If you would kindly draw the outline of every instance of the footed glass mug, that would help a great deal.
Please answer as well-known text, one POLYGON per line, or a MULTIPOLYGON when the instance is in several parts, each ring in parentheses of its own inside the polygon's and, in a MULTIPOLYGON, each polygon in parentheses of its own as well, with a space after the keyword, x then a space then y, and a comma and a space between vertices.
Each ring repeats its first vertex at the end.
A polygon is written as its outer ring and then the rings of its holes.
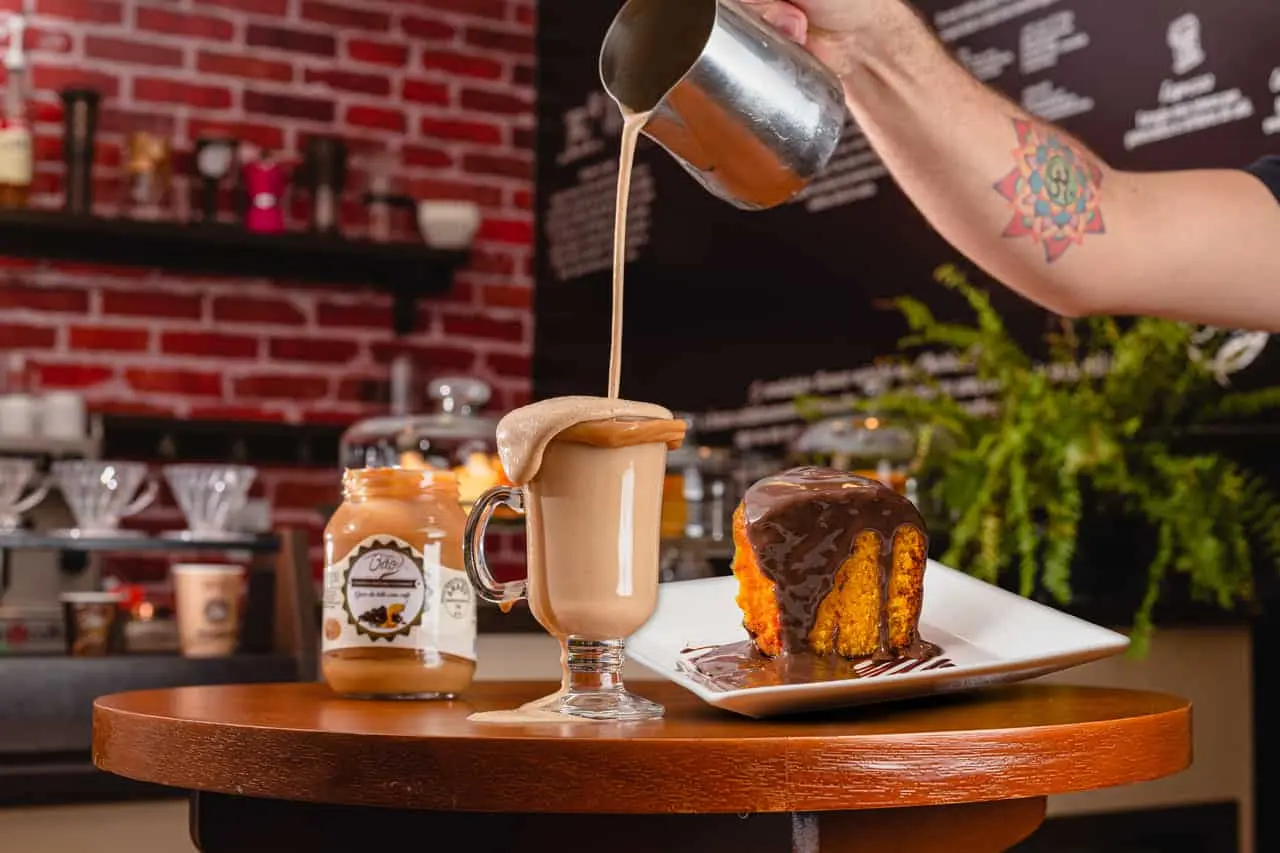
POLYGON ((536 620, 561 643, 564 672, 562 689, 533 707, 574 717, 621 721, 658 719, 665 713, 662 706, 626 690, 622 674, 625 639, 645 624, 656 609, 659 580, 660 515, 668 443, 660 441, 627 444, 627 421, 600 421, 568 428, 548 444, 538 471, 524 487, 499 486, 482 493, 468 519, 464 535, 464 565, 480 598, 505 607, 526 598, 536 620), (494 512, 503 505, 526 516, 527 578, 499 584, 484 559, 484 532, 494 512))

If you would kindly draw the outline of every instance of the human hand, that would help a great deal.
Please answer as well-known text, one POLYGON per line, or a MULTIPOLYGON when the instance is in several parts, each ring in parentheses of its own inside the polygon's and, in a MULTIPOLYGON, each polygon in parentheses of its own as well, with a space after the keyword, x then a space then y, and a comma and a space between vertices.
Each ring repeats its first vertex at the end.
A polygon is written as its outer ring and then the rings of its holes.
POLYGON ((880 42, 883 35, 901 28, 903 22, 918 23, 918 16, 904 0, 741 0, 785 35, 804 46, 843 78, 851 70, 854 57, 880 42))
POLYGON ((846 42, 867 21, 866 0, 743 0, 744 4, 758 13, 768 22, 788 37, 805 46, 819 58, 838 72, 843 70, 846 42))

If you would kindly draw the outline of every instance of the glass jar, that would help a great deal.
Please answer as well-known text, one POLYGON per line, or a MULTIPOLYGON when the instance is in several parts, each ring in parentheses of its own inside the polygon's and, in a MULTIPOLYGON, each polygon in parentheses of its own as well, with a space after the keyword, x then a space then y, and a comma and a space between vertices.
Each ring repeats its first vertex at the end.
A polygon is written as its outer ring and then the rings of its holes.
POLYGON ((373 418, 356 423, 343 434, 340 444, 341 463, 347 469, 393 467, 452 472, 457 479, 460 502, 467 513, 481 493, 494 485, 510 485, 503 473, 496 446, 496 421, 479 413, 491 398, 491 388, 478 378, 438 378, 428 385, 428 395, 434 402, 435 412, 423 415, 402 414, 373 418))
POLYGON ((473 678, 476 658, 476 600, 462 564, 462 540, 465 516, 458 501, 456 477, 448 472, 387 468, 346 470, 343 480, 344 499, 329 521, 324 534, 325 562, 322 631, 322 673, 329 686, 342 695, 359 698, 402 699, 449 698, 468 688, 473 678))
POLYGON ((161 216, 168 201, 171 186, 172 164, 171 140, 161 134, 138 130, 130 134, 127 140, 125 165, 126 179, 124 201, 129 214, 137 218, 157 218, 161 216))

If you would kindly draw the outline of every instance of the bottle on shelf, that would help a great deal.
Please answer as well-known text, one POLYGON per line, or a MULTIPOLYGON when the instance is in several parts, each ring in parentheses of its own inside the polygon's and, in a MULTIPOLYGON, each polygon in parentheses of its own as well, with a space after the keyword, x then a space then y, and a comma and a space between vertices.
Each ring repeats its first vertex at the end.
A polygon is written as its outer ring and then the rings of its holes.
POLYGON ((27 106, 27 65, 25 49, 26 19, 20 12, 8 16, 5 27, 8 33, 8 44, 4 57, 6 76, 4 113, 0 118, 0 208, 21 208, 27 205, 34 172, 32 136, 27 106))
POLYGON ((309 192, 312 207, 311 218, 311 231, 334 235, 340 234, 340 208, 348 172, 347 166, 348 152, 346 143, 340 137, 317 135, 308 138, 305 147, 303 165, 297 176, 302 186, 309 192))
POLYGON ((64 113, 64 141, 65 189, 64 208, 69 214, 90 215, 93 211, 93 195, 92 170, 95 158, 97 122, 102 93, 92 88, 73 87, 64 89, 60 92, 64 113))
POLYGON ((366 155, 363 159, 363 165, 367 173, 367 188, 364 198, 369 218, 368 233, 370 239, 376 242, 387 242, 392 239, 393 179, 398 162, 394 153, 384 149, 366 155))

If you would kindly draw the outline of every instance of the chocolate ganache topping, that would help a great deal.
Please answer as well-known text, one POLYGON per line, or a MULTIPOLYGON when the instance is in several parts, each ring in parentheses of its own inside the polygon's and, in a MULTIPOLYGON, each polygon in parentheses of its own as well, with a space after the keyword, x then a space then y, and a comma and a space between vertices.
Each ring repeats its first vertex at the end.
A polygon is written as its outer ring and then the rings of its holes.
POLYGON ((745 532, 761 570, 775 585, 784 655, 807 651, 807 640, 821 604, 831 590, 839 569, 851 554, 858 536, 867 530, 878 534, 881 549, 880 566, 879 657, 892 657, 889 640, 889 583, 893 567, 893 544, 898 529, 910 525, 927 537, 927 529, 915 504, 882 483, 842 471, 803 466, 757 481, 744 495, 745 532))

